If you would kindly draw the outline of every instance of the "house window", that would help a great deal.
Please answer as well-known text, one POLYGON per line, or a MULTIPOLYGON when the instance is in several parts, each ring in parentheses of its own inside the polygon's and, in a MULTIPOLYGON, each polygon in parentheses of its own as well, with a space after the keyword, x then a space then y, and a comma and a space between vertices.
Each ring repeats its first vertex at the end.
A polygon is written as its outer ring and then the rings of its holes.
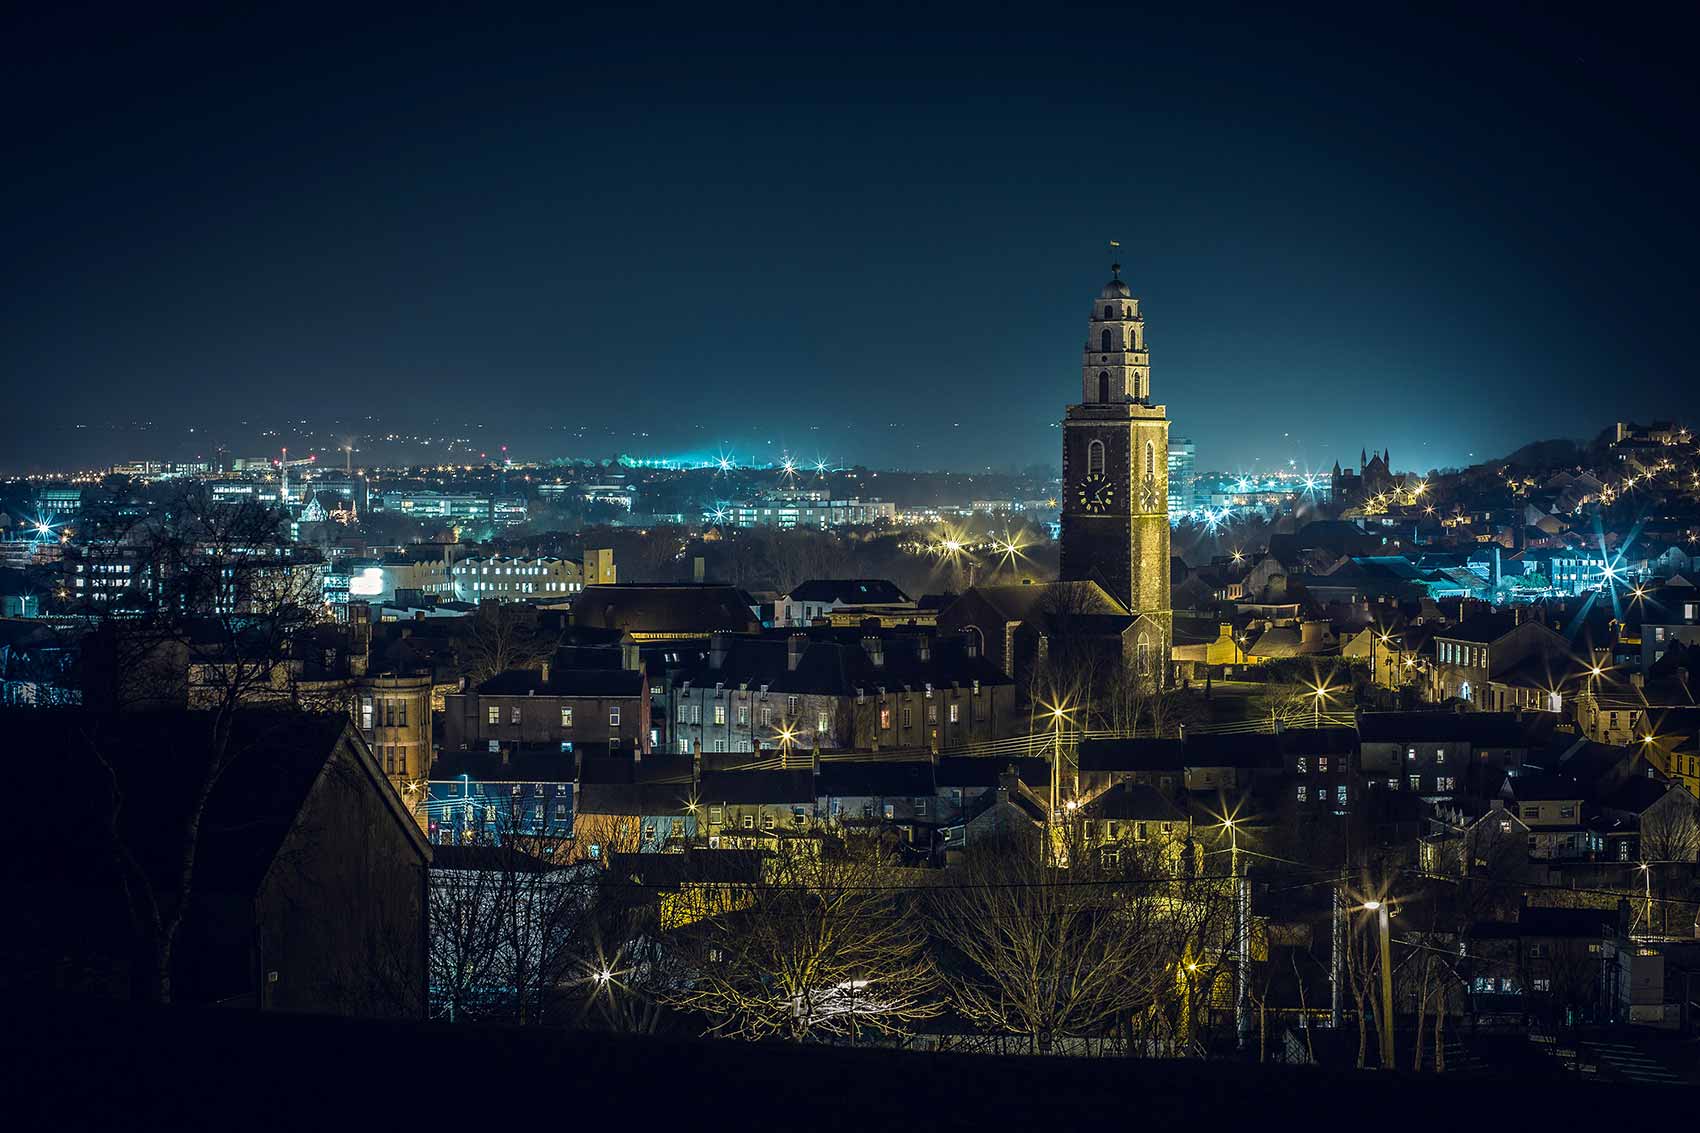
POLYGON ((1419 791, 1421 780, 1420 775, 1410 775, 1408 778, 1410 789, 1413 791, 1419 791))
POLYGON ((573 725, 573 706, 562 706, 560 709, 560 726, 565 729, 570 729, 573 725))
POLYGON ((1297 785, 1297 799, 1301 802, 1307 801, 1307 786, 1303 784, 1297 785))
POLYGON ((793 716, 797 713, 799 700, 798 696, 792 695, 787 697, 787 714, 793 716))
POLYGON ((830 714, 826 712, 821 712, 817 714, 816 730, 821 733, 825 733, 829 731, 831 726, 830 714))
POLYGON ((914 809, 916 816, 925 817, 927 813, 928 800, 925 798, 916 798, 914 801, 914 809))
POLYGON ((888 820, 894 819, 895 815, 895 808, 893 803, 885 803, 883 807, 884 818, 888 820))
POLYGON ((902 727, 907 728, 912 727, 912 706, 905 704, 902 710, 902 727))
POLYGON ((753 831, 755 823, 754 816, 749 814, 743 815, 741 824, 744 829, 753 831))
POLYGON ((517 726, 520 722, 521 714, 520 706, 516 705, 511 707, 510 714, 510 723, 517 726))
POLYGON ((717 725, 724 725, 726 722, 726 706, 722 703, 715 703, 713 710, 713 722, 717 725))
POLYGON ((1326 773, 1328 770, 1328 757, 1323 756, 1319 756, 1317 762, 1318 773, 1326 773))
POLYGON ((882 705, 879 710, 879 722, 881 729, 889 729, 891 726, 891 716, 890 707, 882 705))
POLYGON ((1308 772, 1308 764, 1307 757, 1301 755, 1296 758, 1296 772, 1302 774, 1308 772))
POLYGON ((750 718, 749 707, 747 704, 741 704, 737 706, 736 718, 738 726, 745 727, 749 725, 750 718))
POLYGON ((763 828, 770 831, 776 829, 776 817, 770 813, 763 816, 763 828))
POLYGON ((929 724, 936 724, 938 721, 938 706, 935 704, 928 704, 926 710, 926 719, 929 724))
POLYGON ((487 707, 487 723, 490 725, 498 725, 500 722, 500 707, 495 705, 487 707))
POLYGON ((948 721, 953 724, 959 723, 959 705, 953 703, 948 706, 948 721))
POLYGON ((764 704, 760 711, 760 719, 761 723, 764 727, 771 726, 773 716, 772 707, 764 704))
POLYGON ((620 726, 621 720, 621 708, 618 706, 612 706, 609 710, 609 726, 616 728, 620 726))
POLYGON ((1348 789, 1346 785, 1340 785, 1336 787, 1337 801, 1337 805, 1343 806, 1347 803, 1348 795, 1347 793, 1348 789))

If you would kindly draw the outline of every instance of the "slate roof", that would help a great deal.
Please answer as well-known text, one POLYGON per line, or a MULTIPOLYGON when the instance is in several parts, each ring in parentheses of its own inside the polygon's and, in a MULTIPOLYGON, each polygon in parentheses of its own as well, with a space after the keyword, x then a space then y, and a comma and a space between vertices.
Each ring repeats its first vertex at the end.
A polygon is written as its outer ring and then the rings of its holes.
POLYGON ((821 762, 815 789, 820 797, 930 797, 935 793, 934 770, 931 761, 915 760, 889 761, 864 761, 835 760, 821 762))
POLYGON ((1231 767, 1247 769, 1278 769, 1283 766, 1281 737, 1272 733, 1226 733, 1197 735, 1187 738, 1183 755, 1186 767, 1231 767))
POLYGON ((477 688, 479 695, 534 695, 558 697, 647 697, 647 689, 643 674, 635 670, 611 669, 569 669, 551 668, 548 681, 544 681, 542 671, 534 669, 509 670, 492 677, 477 688))
POLYGON ((1084 817, 1093 820, 1187 822, 1187 817, 1156 789, 1148 785, 1122 782, 1101 793, 1083 808, 1084 817))
POLYGON ((756 633, 760 628, 751 596, 739 588, 718 584, 672 583, 635 585, 629 584, 592 585, 585 588, 574 601, 572 615, 575 626, 622 629, 635 633, 709 634, 715 632, 756 633))
POLYGON ((1316 728, 1288 728, 1279 733, 1279 746, 1284 753, 1310 755, 1349 755, 1358 749, 1358 732, 1352 727, 1339 726, 1316 728))
POLYGON ((1519 625, 1519 615, 1511 611, 1475 614, 1452 627, 1438 632, 1436 636, 1450 640, 1490 644, 1504 637, 1519 625))
POLYGON ((810 579, 794 587, 787 596, 792 602, 835 603, 843 605, 907 604, 912 600, 892 582, 882 579, 810 579))
POLYGON ((922 637, 912 634, 880 635, 882 664, 876 665, 858 637, 844 637, 822 632, 809 632, 795 670, 789 667, 792 634, 783 633, 731 638, 719 668, 714 668, 712 652, 681 661, 673 676, 676 685, 689 681, 695 687, 768 687, 771 692, 852 696, 859 689, 872 696, 878 688, 920 690, 930 683, 935 689, 970 688, 976 679, 984 686, 1011 684, 1011 679, 985 657, 969 656, 968 643, 959 637, 928 640, 926 657, 921 656, 922 637))
POLYGON ((430 774, 431 781, 445 781, 466 776, 469 780, 483 782, 538 782, 561 783, 572 782, 576 776, 577 758, 574 754, 561 752, 555 745, 541 745, 536 747, 525 747, 508 751, 508 761, 504 763, 502 754, 485 751, 442 751, 433 762, 430 774))
POLYGON ((581 783, 574 795, 574 814, 594 814, 636 816, 684 816, 689 813, 690 783, 681 784, 661 783, 581 783))
POLYGON ((1668 791, 1673 789, 1682 790, 1661 778, 1654 778, 1643 775, 1634 775, 1600 798, 1600 805, 1605 808, 1638 816, 1663 798, 1668 791))
POLYGON ((1087 739, 1080 742, 1077 751, 1078 768, 1084 772, 1180 771, 1184 766, 1181 741, 1176 739, 1144 738, 1122 739, 1087 739))
POLYGON ((1361 743, 1469 742, 1478 747, 1502 747, 1515 748, 1531 746, 1530 730, 1541 727, 1536 717, 1551 715, 1544 713, 1528 713, 1520 721, 1514 713, 1428 711, 1363 713, 1358 720, 1358 730, 1361 743))
POLYGON ((1051 765, 1043 758, 1003 757, 949 756, 940 759, 935 771, 935 780, 939 787, 980 788, 997 786, 1001 775, 1013 769, 1023 783, 1049 783, 1051 765))
POLYGON ((706 771, 702 774, 699 797, 703 804, 754 805, 794 805, 813 804, 817 798, 813 772, 809 769, 793 770, 748 770, 706 771))
POLYGON ((1589 793, 1583 786, 1574 780, 1565 777, 1541 773, 1514 775, 1508 781, 1514 797, 1520 802, 1578 800, 1586 798, 1589 793))

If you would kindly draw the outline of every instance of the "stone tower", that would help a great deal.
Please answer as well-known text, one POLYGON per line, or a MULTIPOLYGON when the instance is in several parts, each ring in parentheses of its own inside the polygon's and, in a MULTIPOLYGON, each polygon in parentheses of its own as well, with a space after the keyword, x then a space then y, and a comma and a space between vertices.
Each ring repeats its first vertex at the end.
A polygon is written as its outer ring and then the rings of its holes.
POLYGON ((1163 405, 1150 405, 1149 359, 1140 302, 1119 277, 1120 265, 1112 265, 1112 277, 1093 304, 1084 352, 1082 399, 1067 408, 1063 426, 1063 475, 1061 579, 1096 581, 1141 621, 1136 631, 1135 667, 1160 682, 1166 679, 1172 633, 1167 458, 1169 425, 1163 405))

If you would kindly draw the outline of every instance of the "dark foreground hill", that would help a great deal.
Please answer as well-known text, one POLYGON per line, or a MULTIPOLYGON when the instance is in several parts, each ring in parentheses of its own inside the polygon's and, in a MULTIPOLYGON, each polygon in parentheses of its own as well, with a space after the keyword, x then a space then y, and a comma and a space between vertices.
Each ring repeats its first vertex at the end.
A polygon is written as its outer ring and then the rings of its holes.
POLYGON ((1440 1128, 1510 1108, 1525 1129, 1590 1113, 1636 1121, 1693 1114, 1697 1090, 1592 1081, 1521 1080, 1514 1074, 1431 1077, 1208 1062, 1001 1057, 624 1037, 595 1033, 377 1022, 206 1009, 140 1009, 104 1002, 12 1000, 0 1009, 10 1096, 6 1127, 20 1129, 321 1129, 406 1127, 451 1130, 502 1128, 757 1128, 819 1130, 1006 1130, 1174 1128, 1261 1130, 1366 1123, 1372 1128, 1440 1128))

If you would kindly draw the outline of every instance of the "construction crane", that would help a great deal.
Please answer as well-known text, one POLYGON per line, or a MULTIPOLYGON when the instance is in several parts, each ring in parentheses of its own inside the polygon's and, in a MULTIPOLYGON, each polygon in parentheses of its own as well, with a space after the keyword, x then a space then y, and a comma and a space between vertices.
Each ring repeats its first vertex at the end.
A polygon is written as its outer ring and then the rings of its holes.
POLYGON ((280 470, 280 482, 279 497, 280 503, 290 503, 289 490, 289 468, 305 466, 316 463, 316 455, 292 460, 288 459, 288 451, 286 447, 282 449, 282 459, 272 461, 274 466, 280 470))

